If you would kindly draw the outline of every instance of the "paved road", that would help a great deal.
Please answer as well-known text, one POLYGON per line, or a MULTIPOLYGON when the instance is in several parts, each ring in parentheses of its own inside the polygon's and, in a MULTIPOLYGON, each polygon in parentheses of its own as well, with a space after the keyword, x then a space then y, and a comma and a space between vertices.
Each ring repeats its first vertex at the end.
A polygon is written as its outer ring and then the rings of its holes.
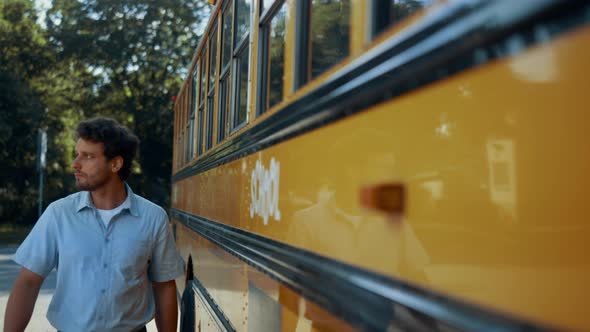
MULTIPOLYGON (((18 273, 20 267, 11 260, 11 256, 15 253, 16 247, 0 247, 0 326, 4 327, 4 316, 6 305, 10 291, 18 273)), ((55 271, 52 271, 43 284, 37 301, 34 310, 33 316, 26 330, 35 332, 56 331, 51 326, 45 317, 56 283, 56 276, 55 271)))
MULTIPOLYGON (((0 247, 0 330, 4 325, 4 316, 7 302, 12 286, 20 268, 20 267, 10 259, 16 250, 16 246, 6 247, 0 247)), ((32 318, 26 330, 32 332, 44 332, 48 331, 55 332, 55 329, 50 325, 45 316, 56 284, 56 272, 52 271, 43 284, 35 306, 32 318)), ((149 332, 153 332, 157 331, 153 320, 147 326, 149 332)))

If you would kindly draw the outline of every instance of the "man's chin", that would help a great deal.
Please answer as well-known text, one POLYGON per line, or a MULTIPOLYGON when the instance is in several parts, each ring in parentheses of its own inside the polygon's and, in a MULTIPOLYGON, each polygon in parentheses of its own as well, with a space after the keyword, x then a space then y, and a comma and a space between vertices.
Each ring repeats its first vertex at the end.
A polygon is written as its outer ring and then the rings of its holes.
POLYGON ((78 190, 85 191, 89 191, 91 189, 89 185, 85 183, 81 183, 80 181, 76 181, 75 185, 78 190))

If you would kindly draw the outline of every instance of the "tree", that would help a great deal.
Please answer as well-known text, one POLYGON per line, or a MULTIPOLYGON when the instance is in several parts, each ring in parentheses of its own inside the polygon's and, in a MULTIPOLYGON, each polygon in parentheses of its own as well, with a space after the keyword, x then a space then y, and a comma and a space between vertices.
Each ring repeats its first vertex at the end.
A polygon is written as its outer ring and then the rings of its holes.
POLYGON ((37 23, 32 1, 22 0, 1 0, 0 5, 0 203, 0 214, 2 222, 20 223, 32 221, 38 212, 35 206, 37 200, 36 171, 35 167, 36 157, 36 134, 44 120, 44 105, 41 98, 33 83, 33 79, 50 61, 51 55, 40 28, 37 23))
POLYGON ((39 128, 48 131, 47 171, 45 201, 52 201, 75 190, 70 166, 74 149, 73 130, 80 119, 100 114, 114 117, 131 127, 142 138, 139 159, 134 168, 136 173, 143 174, 131 178, 132 185, 137 192, 164 206, 168 206, 172 131, 171 96, 178 91, 198 40, 195 27, 208 17, 207 3, 184 0, 141 1, 105 0, 97 1, 55 0, 46 18, 46 30, 36 23, 37 19, 32 0, 0 0, 0 222, 30 223, 35 221, 37 208, 36 134, 39 128))
POLYGON ((47 15, 47 26, 49 38, 61 61, 74 63, 95 76, 96 82, 89 88, 94 92, 80 101, 81 116, 88 117, 100 114, 114 117, 130 127, 142 140, 138 162, 134 168, 134 172, 142 175, 129 178, 135 191, 163 206, 169 206, 173 118, 171 98, 179 89, 198 42, 196 31, 197 23, 205 18, 209 5, 202 1, 180 0, 91 0, 83 2, 75 0, 55 0, 47 15))

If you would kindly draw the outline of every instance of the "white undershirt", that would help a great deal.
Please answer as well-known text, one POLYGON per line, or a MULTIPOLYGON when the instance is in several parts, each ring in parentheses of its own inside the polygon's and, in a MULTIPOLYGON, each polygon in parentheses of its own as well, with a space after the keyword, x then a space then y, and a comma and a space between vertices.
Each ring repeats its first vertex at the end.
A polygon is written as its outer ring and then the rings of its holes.
POLYGON ((130 203, 129 202, 129 194, 126 199, 122 204, 115 208, 110 210, 106 210, 98 209, 97 210, 101 218, 101 219, 105 225, 105 227, 109 227, 108 226, 113 217, 119 213, 124 209, 129 207, 130 203))

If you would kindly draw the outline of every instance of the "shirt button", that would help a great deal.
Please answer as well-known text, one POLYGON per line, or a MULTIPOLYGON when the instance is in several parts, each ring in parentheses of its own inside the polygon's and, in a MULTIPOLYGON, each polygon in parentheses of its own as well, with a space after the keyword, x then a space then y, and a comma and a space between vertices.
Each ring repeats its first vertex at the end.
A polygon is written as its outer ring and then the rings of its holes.
POLYGON ((102 293, 104 294, 106 291, 105 289, 102 289, 101 292, 102 293))
POLYGON ((107 268, 107 264, 103 264, 103 268, 107 268))
POLYGON ((106 240, 105 238, 105 243, 108 243, 109 241, 108 237, 106 240))

